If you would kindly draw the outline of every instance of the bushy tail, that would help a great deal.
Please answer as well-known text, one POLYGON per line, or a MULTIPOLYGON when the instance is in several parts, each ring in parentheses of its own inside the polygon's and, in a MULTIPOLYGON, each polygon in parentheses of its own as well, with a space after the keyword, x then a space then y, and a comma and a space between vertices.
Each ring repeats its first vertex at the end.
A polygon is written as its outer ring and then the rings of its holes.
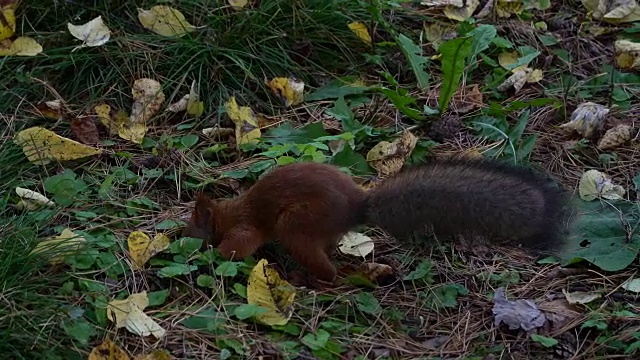
POLYGON ((543 253, 553 252, 559 248, 564 211, 568 198, 565 192, 546 176, 526 168, 504 164, 496 161, 460 159, 433 162, 423 165, 411 167, 384 181, 367 195, 365 215, 367 224, 378 227, 397 238, 402 239, 422 230, 431 230, 437 237, 445 237, 457 234, 483 238, 491 242, 508 241, 513 245, 519 245, 543 253))

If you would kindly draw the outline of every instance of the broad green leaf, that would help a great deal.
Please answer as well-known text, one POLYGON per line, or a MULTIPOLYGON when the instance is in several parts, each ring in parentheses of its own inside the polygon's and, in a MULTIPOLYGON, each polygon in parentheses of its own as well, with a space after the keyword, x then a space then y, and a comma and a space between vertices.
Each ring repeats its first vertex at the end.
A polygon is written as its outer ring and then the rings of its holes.
POLYGON ((451 39, 443 44, 439 49, 442 55, 441 64, 442 62, 443 82, 439 101, 441 114, 445 112, 452 98, 456 91, 465 68, 465 61, 471 53, 472 49, 472 39, 468 37, 451 39))
POLYGON ((397 38, 399 45, 410 64, 415 75, 420 89, 425 90, 429 89, 429 74, 425 71, 425 67, 429 64, 429 59, 423 56, 422 55, 422 50, 409 38, 403 34, 400 34, 397 38))
POLYGON ((470 33, 466 34, 472 38, 472 49, 470 59, 474 59, 480 53, 488 48, 492 42, 496 37, 497 32, 496 28, 492 25, 481 25, 469 32, 470 33))

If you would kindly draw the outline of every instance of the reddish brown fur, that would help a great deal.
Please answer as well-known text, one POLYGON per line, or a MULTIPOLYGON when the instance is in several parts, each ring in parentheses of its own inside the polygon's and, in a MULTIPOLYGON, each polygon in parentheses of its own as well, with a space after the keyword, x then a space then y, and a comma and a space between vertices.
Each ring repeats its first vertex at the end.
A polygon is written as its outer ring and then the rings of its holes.
POLYGON ((245 193, 239 197, 218 202, 199 196, 192 217, 184 231, 183 236, 199 237, 219 249, 223 257, 240 259, 251 255, 261 246, 271 240, 278 240, 294 259, 322 280, 331 281, 335 278, 336 270, 329 259, 340 238, 354 226, 361 222, 360 215, 365 193, 348 176, 335 167, 328 165, 313 163, 297 163, 275 169, 266 175, 245 193))
POLYGON ((337 271, 329 259, 340 238, 354 226, 365 223, 379 227, 400 239, 429 226, 437 235, 451 235, 457 233, 489 236, 490 240, 507 239, 518 241, 530 249, 549 250, 559 243, 556 237, 563 204, 563 192, 547 185, 544 178, 528 170, 485 161, 450 161, 432 163, 412 168, 386 180, 370 193, 364 193, 349 177, 334 166, 316 163, 297 163, 277 168, 267 174, 245 193, 237 198, 214 201, 201 194, 197 199, 194 212, 182 235, 205 239, 205 243, 217 247, 224 257, 240 259, 251 255, 266 242, 277 239, 297 261, 322 280, 333 281, 337 271))

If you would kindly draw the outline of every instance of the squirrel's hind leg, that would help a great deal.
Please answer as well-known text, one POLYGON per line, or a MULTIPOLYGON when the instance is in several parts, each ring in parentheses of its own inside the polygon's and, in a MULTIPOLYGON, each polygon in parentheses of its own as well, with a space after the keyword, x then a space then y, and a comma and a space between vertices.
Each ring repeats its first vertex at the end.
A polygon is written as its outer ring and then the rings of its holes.
POLYGON ((319 279, 328 282, 333 282, 337 274, 337 269, 331 262, 326 248, 321 245, 323 239, 295 238, 288 237, 284 243, 291 255, 297 262, 308 270, 312 274, 319 279))

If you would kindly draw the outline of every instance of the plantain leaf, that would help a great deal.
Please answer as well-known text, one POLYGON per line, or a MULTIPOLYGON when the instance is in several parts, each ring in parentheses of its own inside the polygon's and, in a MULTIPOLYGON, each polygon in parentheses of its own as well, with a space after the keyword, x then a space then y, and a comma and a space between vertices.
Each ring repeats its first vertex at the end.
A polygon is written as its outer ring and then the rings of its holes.
POLYGON ((442 55, 441 61, 442 65, 443 79, 439 102, 441 114, 447 109, 450 101, 456 91, 465 67, 465 59, 471 54, 472 48, 472 38, 468 37, 460 37, 448 41, 442 44, 439 50, 442 55))

